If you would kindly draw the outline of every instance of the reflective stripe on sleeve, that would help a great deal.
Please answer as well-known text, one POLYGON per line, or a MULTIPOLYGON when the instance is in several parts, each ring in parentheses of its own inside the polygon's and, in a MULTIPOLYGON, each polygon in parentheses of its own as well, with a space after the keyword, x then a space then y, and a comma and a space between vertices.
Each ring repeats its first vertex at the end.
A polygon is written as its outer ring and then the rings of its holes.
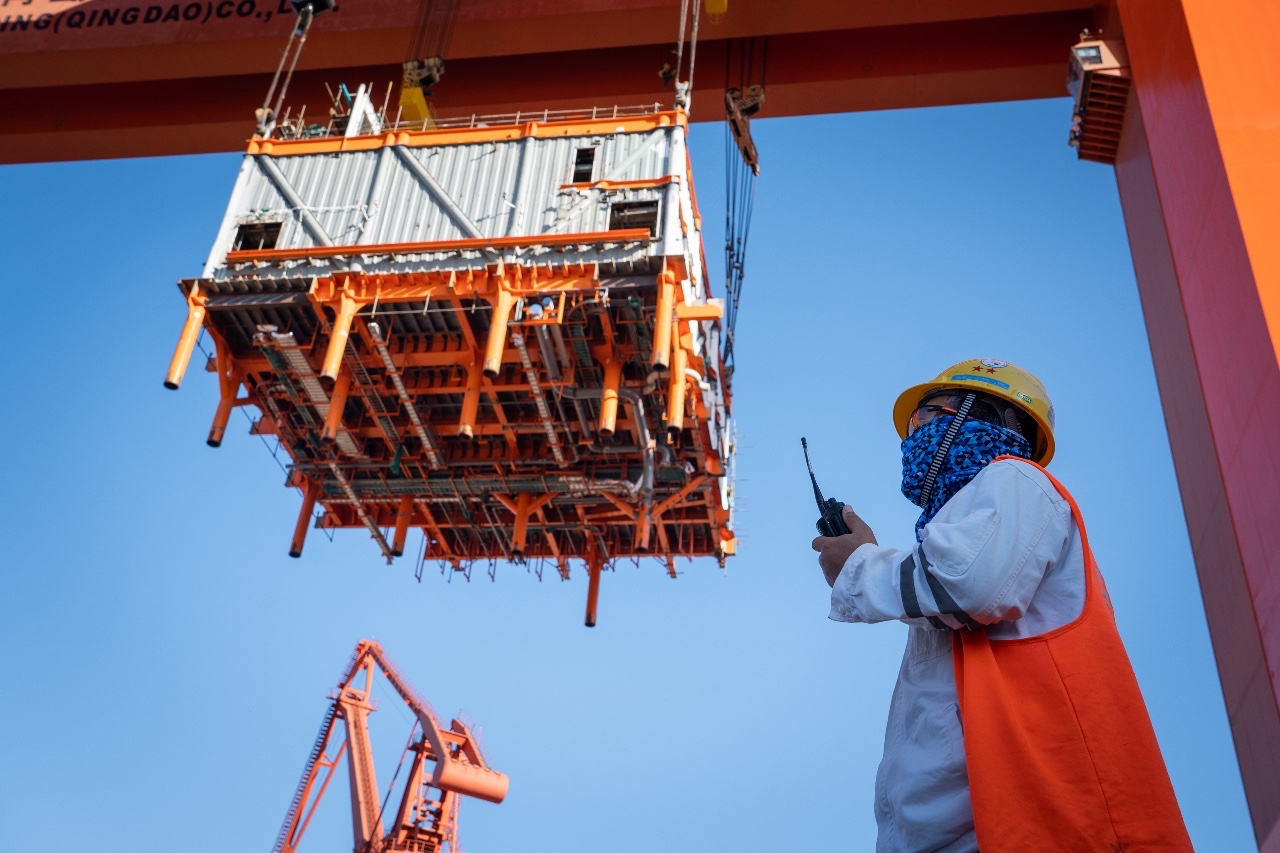
MULTIPOLYGON (((915 586, 914 577, 915 563, 913 554, 909 553, 900 565, 900 591, 905 614, 910 618, 920 618, 924 616, 919 604, 915 586)), ((929 615, 928 620, 935 629, 951 630, 948 626, 936 617, 929 615)))
MULTIPOLYGON (((971 630, 976 630, 981 627, 967 612, 962 609, 930 571, 931 567, 922 545, 919 550, 923 573, 940 612, 955 618, 964 628, 971 630)), ((915 599, 914 584, 911 596, 915 599)))

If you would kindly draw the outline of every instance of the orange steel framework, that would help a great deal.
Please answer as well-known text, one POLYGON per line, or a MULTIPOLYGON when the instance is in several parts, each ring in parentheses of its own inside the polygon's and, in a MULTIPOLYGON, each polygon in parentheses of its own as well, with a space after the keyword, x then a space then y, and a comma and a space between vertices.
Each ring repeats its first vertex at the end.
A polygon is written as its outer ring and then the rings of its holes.
MULTIPOLYGON (((731 43, 769 38, 768 116, 938 105, 1060 96, 1068 51, 1086 26, 1124 44, 1131 88, 1117 142, 1115 170, 1187 522, 1254 828, 1261 850, 1280 853, 1280 554, 1280 439, 1273 425, 1280 421, 1280 229, 1280 72, 1273 45, 1280 43, 1280 11, 1270 0, 1103 0, 923 0, 911 3, 784 2, 780 0, 733 0, 721 26, 703 25, 700 66, 717 69, 731 43)), ((0 10, 0 85, 13 112, 33 119, 0 127, 0 160, 19 161, 229 150, 240 146, 246 116, 265 87, 281 34, 252 16, 219 18, 215 3, 209 24, 156 23, 126 28, 119 20, 129 0, 34 1, 0 10), (146 97, 122 107, 111 95, 122 82, 146 97), (88 28, 89 15, 114 10, 115 21, 88 28), (65 28, 72 11, 82 11, 79 30, 65 28)), ((505 0, 477 0, 460 15, 448 82, 437 93, 446 115, 651 100, 660 90, 654 71, 668 58, 676 0, 585 0, 569 9, 505 0)), ((337 67, 350 79, 386 78, 400 58, 411 12, 396 5, 351 4, 318 26, 295 89, 318 94, 337 67)), ((703 72, 694 83, 695 118, 711 118, 721 80, 703 72)))
MULTIPOLYGON (((233 409, 251 404, 263 412, 254 431, 275 436, 292 459, 288 482, 303 494, 289 553, 300 557, 317 506, 323 508, 319 528, 366 528, 388 561, 404 554, 410 528, 423 530, 423 559, 469 573, 475 561, 552 562, 567 580, 570 559, 583 559, 588 573, 587 626, 595 624, 601 571, 619 559, 659 556, 675 578, 677 557, 715 556, 721 563, 736 550, 729 495, 731 455, 724 433, 730 400, 718 350, 694 347, 695 325, 718 325, 723 309, 717 301, 690 302, 688 281, 705 277, 700 254, 667 256, 654 274, 631 277, 613 293, 598 263, 583 263, 595 247, 647 247, 656 237, 648 226, 588 233, 550 233, 413 242, 231 250, 224 257, 234 277, 184 280, 188 314, 164 384, 177 389, 203 329, 215 345, 208 367, 218 377, 220 396, 207 444, 220 445, 233 409), (479 250, 535 249, 523 262, 477 261, 463 267, 363 273, 358 262, 328 275, 265 277, 287 262, 479 254, 479 250), (556 259, 572 247, 576 261, 556 259)), ((367 136, 252 140, 248 157, 282 158, 400 148, 663 131, 685 123, 680 111, 613 118, 587 114, 558 121, 409 131, 367 136)), ((666 175, 647 180, 566 184, 561 191, 661 188, 682 177, 666 175)), ((688 246, 698 246, 700 223, 691 193, 679 225, 688 246)))
POLYGON ((507 776, 488 767, 474 733, 468 725, 455 718, 446 729, 432 707, 400 673, 377 642, 362 639, 357 646, 334 692, 271 853, 295 853, 317 808, 344 757, 347 762, 355 853, 443 853, 460 853, 457 838, 457 814, 460 797, 471 796, 499 804, 505 797, 510 783, 507 776), (410 762, 400 801, 393 813, 385 811, 386 802, 380 798, 367 716, 377 709, 371 694, 376 668, 380 670, 416 719, 400 760, 410 762), (334 735, 337 722, 344 724, 345 736, 334 735))

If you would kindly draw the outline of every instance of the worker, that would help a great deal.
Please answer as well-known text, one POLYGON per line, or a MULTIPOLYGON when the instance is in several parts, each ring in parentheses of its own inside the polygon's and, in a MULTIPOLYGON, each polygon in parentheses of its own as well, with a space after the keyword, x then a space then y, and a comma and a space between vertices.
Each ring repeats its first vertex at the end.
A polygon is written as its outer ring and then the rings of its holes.
POLYGON ((958 363, 928 383, 909 387, 895 402, 892 419, 902 441, 903 494, 923 510, 915 526, 915 543, 905 549, 880 546, 870 527, 848 506, 842 512, 850 534, 813 540, 821 569, 832 588, 830 619, 843 622, 903 621, 911 627, 890 707, 884 751, 874 784, 879 853, 1058 851, 1192 851, 1192 847, 1077 506, 1063 486, 1044 469, 1054 454, 1054 408, 1039 379, 1007 362, 983 359, 958 363))

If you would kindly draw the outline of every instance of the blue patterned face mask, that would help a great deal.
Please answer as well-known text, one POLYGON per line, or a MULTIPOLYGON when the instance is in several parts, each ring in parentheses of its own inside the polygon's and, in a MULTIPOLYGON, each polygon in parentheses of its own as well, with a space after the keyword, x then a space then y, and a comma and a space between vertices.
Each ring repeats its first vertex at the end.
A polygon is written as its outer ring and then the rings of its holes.
POLYGON ((932 491, 926 503, 921 503, 923 487, 935 453, 954 416, 944 415, 932 419, 902 441, 903 468, 902 494, 924 510, 916 524, 916 537, 919 542, 924 527, 949 499, 998 456, 1010 455, 1031 459, 1031 449, 1026 439, 1012 431, 984 421, 970 419, 963 423, 954 439, 938 474, 932 491))

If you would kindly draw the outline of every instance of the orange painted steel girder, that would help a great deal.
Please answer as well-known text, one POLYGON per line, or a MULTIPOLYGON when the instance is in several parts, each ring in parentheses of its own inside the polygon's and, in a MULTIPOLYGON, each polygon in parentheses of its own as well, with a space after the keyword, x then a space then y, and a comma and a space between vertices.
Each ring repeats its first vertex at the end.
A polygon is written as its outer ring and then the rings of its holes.
POLYGON ((433 708, 401 674, 377 642, 366 640, 359 641, 334 693, 272 852, 294 853, 343 757, 347 759, 355 851, 439 853, 448 845, 450 853, 457 853, 457 801, 463 794, 498 803, 505 798, 509 783, 506 775, 490 769, 469 726, 456 719, 446 729, 433 708), (410 768, 395 816, 383 814, 366 717, 377 708, 370 699, 375 669, 379 669, 416 718, 402 760, 410 760, 410 768), (345 732, 333 754, 334 724, 343 721, 345 732), (386 816, 391 818, 390 830, 383 827, 386 816))
MULTIPOLYGON (((1108 35, 1123 38, 1133 83, 1115 168, 1171 446, 1210 631, 1259 850, 1280 853, 1280 558, 1280 359, 1280 99, 1280 69, 1274 50, 1280 39, 1280 10, 1266 0, 1156 2, 1152 0, 1118 0, 1108 35)), ((1159 567, 1151 566, 1152 582, 1158 583, 1159 567)))
MULTIPOLYGON (((268 86, 293 16, 278 0, 217 0, 156 5, 154 18, 134 0, 32 0, 24 6, 0 8, 0 98, 21 121, 0 126, 0 163, 236 150, 252 130, 253 114, 268 86), (138 19, 126 25, 120 15, 132 7, 138 19), (199 20, 181 19, 199 5, 199 20)), ((775 116, 1046 97, 1060 95, 1062 56, 1080 30, 1097 24, 1093 5, 1082 0, 920 0, 910 3, 786 2, 782 0, 734 0, 722 24, 701 25, 693 104, 696 120, 721 117, 726 55, 752 39, 758 57, 769 39, 768 94, 764 115, 775 116)), ((503 0, 481 0, 461 8, 446 77, 436 89, 433 104, 442 117, 672 100, 657 72, 673 55, 679 0, 640 0, 623 4, 586 0, 568 8, 503 0)), ((321 115, 329 102, 323 85, 340 79, 371 81, 377 90, 398 79, 413 17, 413 5, 375 0, 347 5, 317 18, 290 90, 291 98, 321 115)))

